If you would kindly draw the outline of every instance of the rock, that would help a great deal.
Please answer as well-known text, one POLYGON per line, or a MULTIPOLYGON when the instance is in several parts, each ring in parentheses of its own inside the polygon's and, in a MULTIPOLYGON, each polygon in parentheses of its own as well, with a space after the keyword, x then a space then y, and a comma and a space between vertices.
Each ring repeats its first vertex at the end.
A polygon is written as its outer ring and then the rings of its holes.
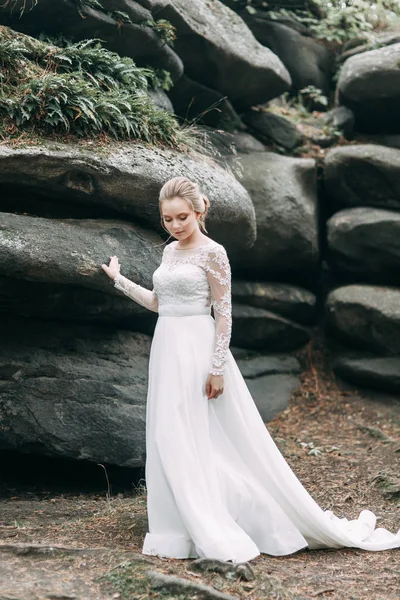
POLYGON ((364 357, 356 358, 342 357, 337 359, 333 365, 333 369, 336 375, 353 384, 358 385, 364 388, 369 388, 391 393, 400 393, 400 357, 364 357))
POLYGON ((280 412, 286 409, 292 393, 300 384, 299 379, 292 375, 268 375, 252 379, 246 379, 246 383, 253 398, 261 417, 264 422, 269 422, 280 412))
POLYGON ((167 94, 160 88, 155 89, 149 89, 149 95, 152 102, 156 107, 162 110, 169 112, 173 114, 174 112, 174 108, 167 94))
POLYGON ((237 152, 241 153, 246 154, 254 152, 265 152, 266 150, 265 146, 258 140, 250 134, 245 132, 238 132, 234 134, 234 142, 237 152))
POLYGON ((369 134, 368 137, 368 143, 376 144, 387 147, 400 149, 400 134, 389 135, 369 134))
MULTIPOLYGON (((58 321, 72 321, 96 324, 111 324, 115 327, 149 334, 153 333, 157 315, 153 312, 149 311, 130 299, 117 292, 110 286, 109 293, 72 285, 36 282, 6 277, 0 277, 0 313, 3 318, 10 315, 28 318, 58 321)), ((127 268, 126 263, 123 268, 127 268)))
POLYGON ((141 334, 108 329, 57 323, 44 327, 42 321, 8 319, 3 321, 0 347, 0 448, 133 467, 143 466, 145 455, 145 407, 147 388, 147 372, 150 338, 141 334))
POLYGON ((203 159, 198 155, 148 147, 138 144, 117 144, 114 150, 103 154, 64 144, 50 144, 46 146, 22 148, 8 147, 4 145, 0 147, 0 182, 3 194, 15 203, 20 196, 24 199, 18 210, 40 215, 35 208, 36 200, 46 201, 49 207, 63 202, 70 206, 82 206, 83 210, 101 208, 139 222, 161 232, 158 196, 160 188, 168 179, 182 174, 198 182, 212 204, 207 227, 211 237, 226 246, 233 264, 245 250, 254 243, 256 232, 254 207, 247 192, 234 176, 209 159, 203 159))
POLYGON ((194 120, 207 126, 212 127, 222 127, 228 130, 231 130, 240 125, 240 119, 230 102, 225 95, 204 85, 192 80, 184 74, 169 92, 169 96, 172 102, 176 114, 186 121, 194 120))
POLYGON ((305 325, 310 325, 314 323, 316 318, 316 296, 307 290, 287 284, 254 282, 241 281, 234 279, 232 283, 232 295, 235 302, 257 307, 279 314, 287 318, 305 325))
POLYGON ((242 15, 246 23, 258 41, 277 55, 288 70, 292 80, 293 90, 299 91, 311 85, 321 90, 323 94, 329 95, 331 83, 332 67, 332 55, 325 45, 309 36, 303 35, 292 27, 292 23, 283 22, 279 20, 271 20, 268 13, 263 13, 259 11, 254 15, 244 11, 242 15))
POLYGON ((246 358, 240 358, 236 361, 243 377, 247 379, 254 379, 263 375, 292 374, 296 374, 300 373, 301 369, 299 362, 294 356, 286 355, 257 355, 246 358))
POLYGON ((357 131, 369 133, 400 133, 400 121, 399 117, 400 101, 400 71, 398 67, 400 59, 400 42, 386 47, 358 54, 346 60, 340 73, 338 84, 339 102, 353 110, 356 121, 355 127, 357 131))
POLYGON ((0 275, 40 282, 77 286, 117 294, 111 281, 101 269, 101 264, 109 260, 110 256, 115 254, 119 256, 123 274, 145 287, 152 287, 152 274, 161 262, 162 250, 158 236, 139 227, 117 221, 89 220, 55 220, 29 217, 0 212, 0 275))
POLYGON ((288 150, 292 150, 303 142, 303 136, 293 123, 287 119, 262 109, 248 111, 243 115, 243 119, 257 138, 267 144, 274 143, 288 150))
POLYGON ((366 41, 366 37, 353 38, 344 44, 343 45, 340 53, 337 59, 339 63, 342 63, 352 56, 368 51, 374 50, 378 47, 389 46, 400 42, 400 34, 393 32, 384 32, 380 33, 374 32, 371 41, 366 41))
POLYGON ((337 337, 345 341, 348 345, 361 348, 365 351, 369 350, 380 355, 387 355, 400 354, 400 289, 359 285, 339 287, 328 295, 326 303, 326 319, 328 331, 337 337))
POLYGON ((337 272, 358 281, 384 283, 382 284, 400 283, 400 214, 392 211, 370 208, 355 208, 337 212, 327 223, 327 234, 329 254, 328 259, 329 265, 337 272))
POLYGON ((152 15, 149 9, 145 8, 138 2, 134 0, 101 0, 101 5, 105 11, 113 13, 124 13, 134 23, 145 23, 147 21, 152 20, 152 15))
POLYGON ((243 174, 241 182, 251 196, 256 211, 257 227, 257 240, 251 249, 243 252, 240 258, 237 275, 246 279, 255 278, 262 280, 277 278, 286 281, 306 282, 314 279, 318 262, 318 241, 315 161, 308 159, 290 158, 267 152, 240 155, 243 174))
POLYGON ((166 44, 154 29, 143 24, 144 15, 150 14, 137 3, 126 0, 115 1, 108 4, 116 10, 127 13, 130 19, 135 21, 131 23, 120 20, 118 15, 111 16, 105 11, 90 7, 84 2, 79 4, 68 0, 42 0, 38 2, 33 2, 27 11, 26 0, 13 0, 13 3, 7 2, 0 7, 0 23, 27 34, 38 37, 42 33, 55 36, 62 35, 76 41, 97 38, 101 39, 104 46, 110 50, 131 58, 140 66, 148 66, 169 71, 173 80, 177 80, 183 73, 183 63, 173 50, 166 44))
POLYGON ((369 206, 379 208, 400 210, 400 151, 391 148, 370 144, 336 147, 328 152, 325 159, 324 178, 324 188, 329 196, 332 207, 334 211, 347 207, 369 206))
POLYGON ((183 60, 187 76, 196 81, 226 95, 234 106, 243 107, 264 102, 283 93, 289 89, 291 84, 290 76, 283 64, 273 52, 259 44, 241 18, 234 12, 217 0, 210 3, 206 0, 199 0, 189 3, 185 0, 172 0, 157 14, 158 18, 168 19, 176 28, 178 34, 173 48, 183 60))
POLYGON ((232 344, 244 348, 267 351, 280 352, 295 349, 307 343, 310 337, 310 333, 308 329, 299 325, 298 324, 273 313, 262 309, 244 305, 234 304, 232 312, 234 325, 233 324, 232 344))
POLYGON ((329 111, 325 114, 323 119, 324 123, 338 131, 339 131, 348 139, 352 139, 354 131, 354 127, 355 119, 354 114, 351 110, 344 106, 339 106, 329 111))
POLYGON ((249 563, 233 563, 216 559, 200 558, 191 562, 190 567, 191 571, 196 571, 208 573, 217 573, 222 575, 228 579, 233 579, 241 581, 248 581, 246 582, 254 581, 256 578, 255 574, 249 563))
POLYGON ((138 3, 148 10, 154 15, 152 16, 157 15, 157 14, 162 8, 170 2, 170 0, 136 0, 138 3))

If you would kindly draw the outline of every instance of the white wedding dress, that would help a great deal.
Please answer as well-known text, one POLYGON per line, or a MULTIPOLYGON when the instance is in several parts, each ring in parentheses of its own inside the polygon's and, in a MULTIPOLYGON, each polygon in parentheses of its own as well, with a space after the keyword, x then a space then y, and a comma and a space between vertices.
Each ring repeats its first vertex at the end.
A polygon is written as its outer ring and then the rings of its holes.
POLYGON ((363 511, 357 520, 340 519, 320 508, 300 483, 270 437, 230 351, 231 311, 230 267, 224 248, 216 242, 209 241, 200 247, 180 251, 175 241, 165 248, 161 265, 153 274, 154 291, 146 290, 119 274, 114 285, 137 302, 159 314, 151 348, 147 408, 147 448, 146 479, 148 494, 149 531, 144 542, 143 553, 175 558, 204 557, 238 562, 247 561, 262 553, 273 555, 286 555, 304 548, 337 548, 346 546, 376 551, 400 547, 400 530, 396 535, 382 528, 375 529, 376 517, 371 511, 363 511), (224 375, 224 392, 218 399, 208 400, 204 389, 209 372, 224 375), (212 305, 215 319, 209 314, 212 305))

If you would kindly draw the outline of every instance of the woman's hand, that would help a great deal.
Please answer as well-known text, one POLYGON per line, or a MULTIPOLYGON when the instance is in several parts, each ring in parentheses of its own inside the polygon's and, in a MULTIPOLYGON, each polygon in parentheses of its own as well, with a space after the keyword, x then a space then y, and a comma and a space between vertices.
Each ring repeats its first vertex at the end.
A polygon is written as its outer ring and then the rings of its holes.
POLYGON ((102 264, 101 266, 102 268, 109 277, 114 280, 120 272, 120 265, 117 257, 116 256, 112 256, 111 258, 110 256, 110 262, 108 266, 106 264, 102 264))
POLYGON ((208 399, 218 398, 223 392, 224 386, 224 379, 222 375, 212 375, 210 374, 207 379, 206 384, 206 392, 208 399))

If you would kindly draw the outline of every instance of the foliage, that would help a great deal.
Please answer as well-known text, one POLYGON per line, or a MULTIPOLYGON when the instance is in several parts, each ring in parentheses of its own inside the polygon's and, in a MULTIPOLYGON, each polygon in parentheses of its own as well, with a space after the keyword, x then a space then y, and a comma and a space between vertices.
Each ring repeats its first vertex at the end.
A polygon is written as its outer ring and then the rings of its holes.
POLYGON ((313 4, 320 7, 322 18, 318 18, 315 13, 310 10, 293 10, 282 8, 278 10, 272 10, 268 7, 268 3, 260 0, 235 0, 253 15, 258 10, 268 11, 269 18, 277 20, 285 17, 296 20, 309 28, 310 32, 317 38, 336 43, 342 43, 355 37, 364 36, 376 29, 384 29, 400 17, 400 0, 376 0, 372 2, 367 0, 313 0, 313 4))
POLYGON ((156 21, 152 20, 145 21, 143 24, 153 29, 159 36, 167 45, 172 46, 176 38, 176 29, 169 21, 162 19, 156 21))
MULTIPOLYGON (((3 120, 2 128, 12 124, 18 128, 30 128, 40 132, 64 132, 80 136, 91 136, 104 132, 118 139, 135 139, 157 144, 177 147, 182 137, 179 126, 174 116, 154 107, 147 93, 149 85, 159 81, 162 76, 150 69, 138 68, 132 60, 118 55, 103 48, 98 40, 88 40, 61 47, 13 32, 5 27, 0 27, 0 116, 3 120)), ((164 73, 164 84, 168 79, 164 73)))

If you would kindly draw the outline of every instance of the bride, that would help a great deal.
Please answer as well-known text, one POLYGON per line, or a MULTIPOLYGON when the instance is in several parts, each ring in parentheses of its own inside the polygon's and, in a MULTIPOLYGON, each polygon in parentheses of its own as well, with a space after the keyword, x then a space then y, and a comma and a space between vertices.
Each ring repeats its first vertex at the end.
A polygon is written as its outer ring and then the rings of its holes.
POLYGON ((244 562, 264 553, 277 556, 290 554, 304 548, 337 548, 345 546, 378 551, 400 546, 400 530, 396 535, 382 528, 375 529, 376 517, 372 512, 363 510, 357 520, 340 519, 319 507, 293 473, 269 435, 229 349, 231 329, 231 282, 229 261, 224 247, 203 234, 209 203, 196 184, 184 177, 175 177, 162 187, 159 199, 162 224, 176 240, 165 247, 161 264, 153 276, 154 290, 147 290, 121 275, 118 259, 115 255, 102 268, 120 290, 135 301, 159 315, 150 352, 146 436, 147 453, 146 476, 149 529, 144 541, 143 554, 175 558, 202 557, 244 562))

